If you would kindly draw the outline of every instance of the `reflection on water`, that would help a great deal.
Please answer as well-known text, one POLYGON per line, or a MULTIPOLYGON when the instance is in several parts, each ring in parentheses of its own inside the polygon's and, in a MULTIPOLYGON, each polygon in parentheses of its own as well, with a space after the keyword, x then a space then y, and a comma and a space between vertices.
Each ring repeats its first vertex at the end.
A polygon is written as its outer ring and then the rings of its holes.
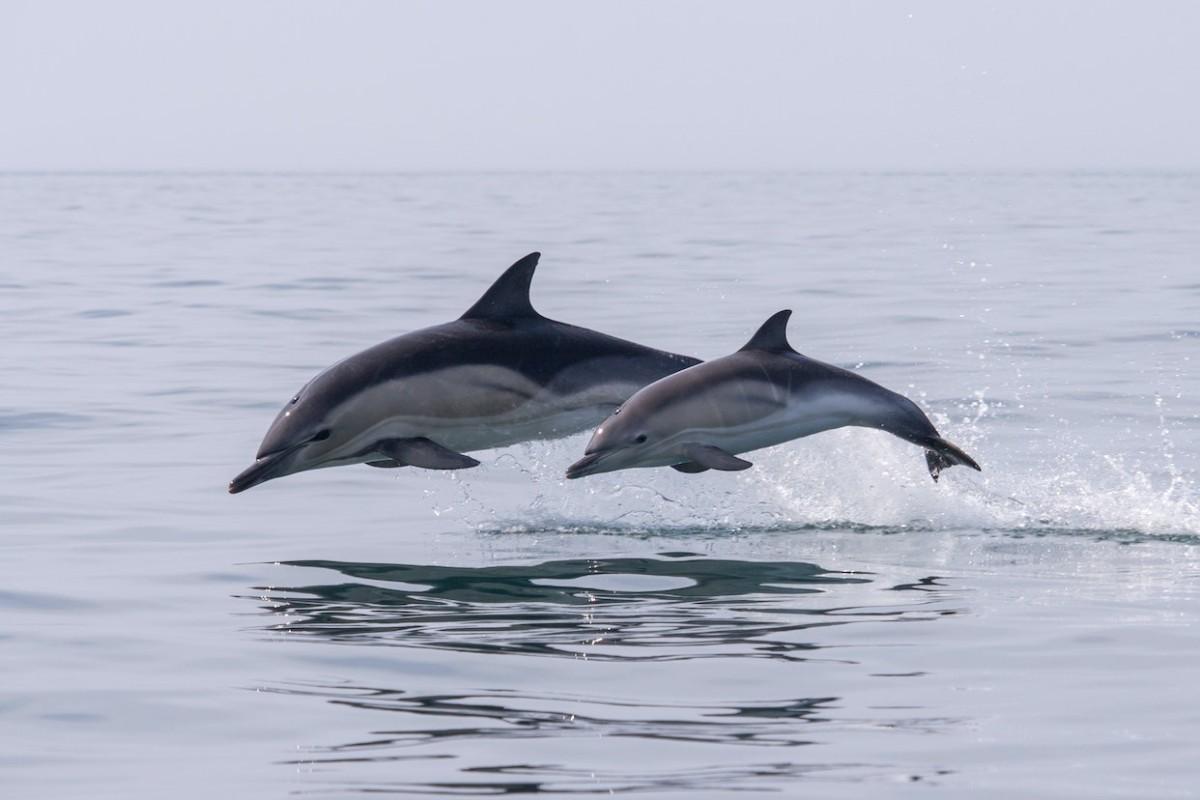
MULTIPOLYGON (((261 689, 279 695, 320 700, 362 716, 359 736, 315 746, 283 763, 319 770, 345 791, 464 795, 777 789, 803 776, 854 781, 888 772, 889 765, 836 760, 817 745, 865 731, 935 732, 956 724, 918 705, 862 707, 855 697, 825 688, 852 690, 857 681, 922 681, 925 671, 889 671, 890 662, 863 664, 860 651, 834 635, 849 624, 919 621, 954 615, 953 594, 937 576, 920 576, 884 586, 871 574, 830 571, 812 563, 727 560, 674 551, 651 558, 568 559, 535 564, 474 567, 311 561, 282 562, 281 567, 324 570, 338 580, 256 588, 253 597, 271 618, 260 630, 281 640, 351 646, 345 677, 319 682, 275 681, 261 689), (368 666, 353 654, 379 656, 379 646, 403 650, 398 658, 383 650, 388 671, 368 682, 361 677, 368 666), (549 665, 544 657, 569 658, 579 667, 549 665), (764 759, 753 755, 763 747, 786 755, 764 759), (662 684, 660 662, 672 677, 662 684), (852 681, 835 680, 843 670, 852 681)), ((933 779, 940 771, 932 765, 913 778, 933 779)))
POLYGON ((780 598, 820 593, 826 587, 869 582, 867 576, 832 572, 805 562, 762 563, 696 558, 680 552, 669 559, 640 558, 561 560, 530 566, 453 567, 301 561, 285 562, 289 566, 325 568, 371 583, 341 583, 264 589, 271 610, 286 619, 272 629, 344 642, 430 647, 472 652, 499 652, 625 660, 667 660, 729 655, 730 646, 740 647, 742 655, 799 659, 814 645, 787 635, 817 626, 841 624, 865 612, 831 606, 807 606, 780 602, 780 598))

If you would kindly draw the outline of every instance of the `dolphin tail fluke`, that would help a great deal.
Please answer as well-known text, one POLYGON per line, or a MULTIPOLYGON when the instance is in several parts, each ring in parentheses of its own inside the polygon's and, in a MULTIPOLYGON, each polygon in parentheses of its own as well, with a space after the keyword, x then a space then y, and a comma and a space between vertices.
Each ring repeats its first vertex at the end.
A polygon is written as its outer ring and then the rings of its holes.
POLYGON ((932 479, 937 482, 942 471, 950 466, 962 465, 981 472, 981 468, 975 460, 956 445, 940 437, 933 437, 922 444, 926 447, 926 461, 932 479))

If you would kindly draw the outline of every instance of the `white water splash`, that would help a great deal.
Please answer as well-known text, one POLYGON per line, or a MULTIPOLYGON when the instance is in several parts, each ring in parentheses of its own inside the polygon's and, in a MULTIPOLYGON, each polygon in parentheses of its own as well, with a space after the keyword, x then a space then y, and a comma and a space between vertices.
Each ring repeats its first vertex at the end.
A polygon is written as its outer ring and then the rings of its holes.
POLYGON ((1067 531, 1080 533, 1200 536, 1200 488, 1172 459, 1163 458, 1154 472, 1130 456, 1105 454, 1064 442, 1041 449, 1042 456, 1009 452, 989 444, 980 423, 988 409, 980 394, 974 404, 984 410, 955 427, 941 419, 938 424, 984 464, 983 474, 960 467, 946 471, 936 485, 928 476, 920 449, 879 432, 856 428, 832 431, 753 454, 754 468, 744 472, 683 475, 667 469, 630 470, 567 482, 562 469, 581 453, 585 437, 524 445, 497 453, 486 467, 489 482, 513 483, 513 492, 486 491, 490 503, 480 502, 472 486, 477 477, 448 478, 461 500, 447 504, 462 511, 465 520, 481 528, 588 530, 658 530, 674 528, 712 528, 742 530, 768 527, 836 527, 939 530, 1067 531), (497 495, 513 502, 496 502, 497 495))

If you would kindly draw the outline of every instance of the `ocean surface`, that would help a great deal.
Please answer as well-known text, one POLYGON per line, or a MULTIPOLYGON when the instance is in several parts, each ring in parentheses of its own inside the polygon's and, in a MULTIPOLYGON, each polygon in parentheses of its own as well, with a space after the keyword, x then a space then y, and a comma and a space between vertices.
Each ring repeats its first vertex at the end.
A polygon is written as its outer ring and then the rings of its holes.
POLYGON ((470 797, 516 795, 700 798, 772 794, 829 798, 1192 798, 1200 776, 1200 174, 853 174, 0 174, 0 475, 0 788, 10 798, 470 797), (794 308, 789 337, 800 352, 856 370, 915 399, 985 470, 950 469, 935 486, 917 449, 879 431, 833 431, 755 454, 748 472, 691 476, 648 469, 563 481, 587 435, 480 454, 481 468, 450 473, 346 467, 291 476, 230 497, 226 483, 249 463, 277 409, 320 368, 385 338, 459 316, 514 259, 542 250, 532 298, 545 315, 706 359, 734 351, 772 311, 794 308))

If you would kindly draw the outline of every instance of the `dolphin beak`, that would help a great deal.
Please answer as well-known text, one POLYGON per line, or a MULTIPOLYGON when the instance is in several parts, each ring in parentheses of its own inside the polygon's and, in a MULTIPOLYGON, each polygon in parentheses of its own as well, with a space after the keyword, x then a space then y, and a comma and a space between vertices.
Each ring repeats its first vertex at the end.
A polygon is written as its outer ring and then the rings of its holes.
POLYGON ((279 469, 286 457, 292 453, 294 448, 273 453, 258 459, 249 467, 241 472, 229 483, 228 490, 230 494, 236 494, 278 476, 279 469))
POLYGON ((604 452, 594 452, 588 454, 568 467, 566 474, 566 479, 574 479, 583 477, 603 471, 600 467, 599 462, 605 454, 604 452))

